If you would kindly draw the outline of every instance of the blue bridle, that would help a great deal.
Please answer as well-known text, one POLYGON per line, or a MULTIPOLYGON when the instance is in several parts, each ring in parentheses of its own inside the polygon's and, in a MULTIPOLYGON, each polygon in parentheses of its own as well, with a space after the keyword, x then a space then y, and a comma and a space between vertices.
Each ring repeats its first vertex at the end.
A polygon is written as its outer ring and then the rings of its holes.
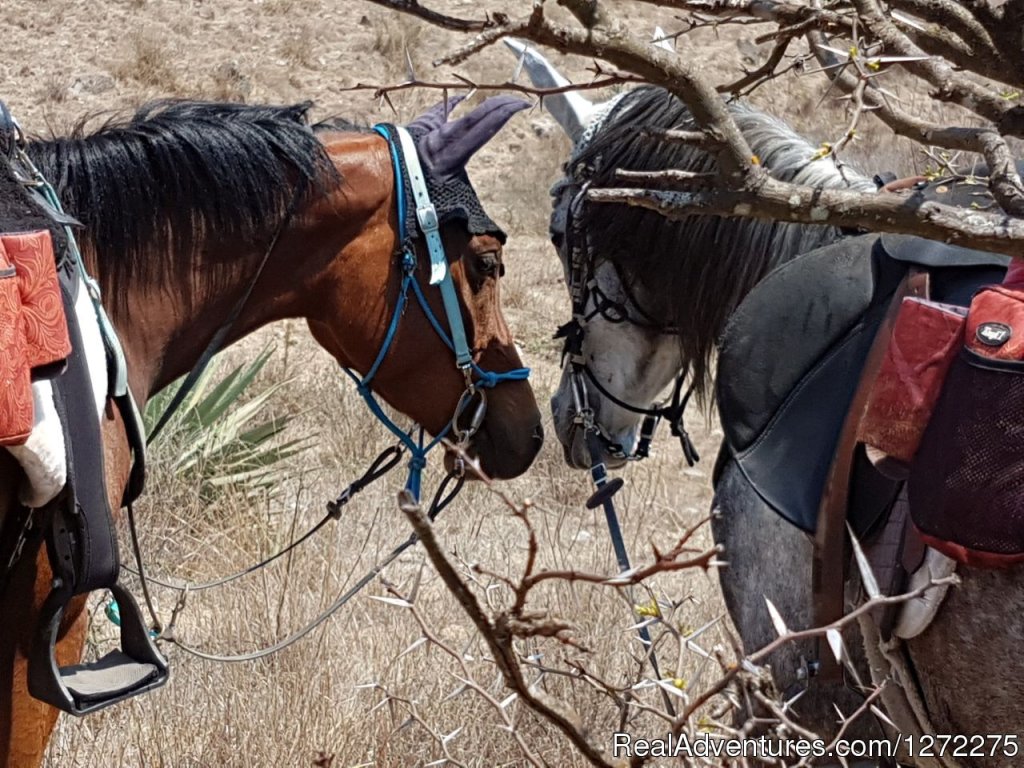
POLYGON ((406 488, 419 500, 422 470, 426 467, 426 455, 454 429, 459 432, 459 444, 465 446, 482 423, 486 407, 484 391, 506 381, 524 381, 531 372, 525 367, 499 373, 483 370, 474 362, 467 340, 460 307, 440 235, 436 210, 430 201, 423 172, 412 138, 404 128, 378 125, 373 129, 388 142, 395 176, 399 241, 402 249, 402 280, 395 309, 377 356, 367 373, 361 378, 349 368, 342 368, 356 383, 358 391, 371 411, 410 453, 409 472, 406 488), (408 302, 410 289, 430 324, 447 347, 454 353, 456 365, 465 378, 466 388, 448 425, 429 442, 424 443, 423 430, 419 429, 418 439, 413 438, 412 431, 403 430, 386 414, 371 390, 373 380, 388 354, 408 302), (409 184, 416 207, 417 222, 426 242, 431 263, 431 285, 439 285, 450 332, 446 332, 428 303, 415 276, 417 261, 412 245, 412 238, 406 230, 406 196, 401 159, 405 159, 409 184), (456 422, 474 403, 478 400, 468 428, 460 430, 456 422))

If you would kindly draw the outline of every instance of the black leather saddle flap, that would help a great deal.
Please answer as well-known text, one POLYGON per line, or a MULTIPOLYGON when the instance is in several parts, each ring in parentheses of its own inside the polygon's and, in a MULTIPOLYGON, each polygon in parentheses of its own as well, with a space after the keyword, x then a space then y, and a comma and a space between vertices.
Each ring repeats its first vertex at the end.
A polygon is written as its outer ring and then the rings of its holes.
POLYGON ((775 411, 771 420, 755 441, 742 451, 734 452, 738 465, 764 500, 789 521, 806 531, 814 531, 822 494, 846 414, 858 383, 865 360, 884 312, 884 306, 880 304, 871 311, 804 376, 775 411))
MULTIPOLYGON (((759 495, 786 519, 807 532, 815 529, 821 496, 845 417, 873 339, 908 262, 891 259, 876 235, 849 238, 801 256, 775 270, 749 294, 729 320, 720 347, 717 390, 721 419, 728 450, 759 495)), ((1001 265, 931 269, 933 299, 966 305, 978 286, 1000 281, 1005 270, 1001 265)), ((852 495, 851 514, 855 529, 864 530, 882 514, 894 490, 888 483, 876 483, 871 466, 860 455, 853 482, 871 491, 852 495)))
POLYGON ((800 256, 773 271, 753 289, 732 314, 720 339, 717 384, 718 403, 727 440, 734 453, 746 451, 762 434, 782 404, 817 363, 838 353, 837 346, 853 331, 877 295, 879 302, 892 293, 905 271, 907 265, 882 258, 877 234, 848 238, 800 256))

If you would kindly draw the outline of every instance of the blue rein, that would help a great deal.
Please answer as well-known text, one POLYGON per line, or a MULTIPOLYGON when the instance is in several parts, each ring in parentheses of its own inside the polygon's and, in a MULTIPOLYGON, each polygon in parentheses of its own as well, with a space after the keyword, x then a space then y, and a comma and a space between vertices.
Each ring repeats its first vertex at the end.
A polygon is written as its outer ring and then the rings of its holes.
MULTIPOLYGON (((482 390, 492 388, 505 381, 524 381, 530 376, 528 367, 499 372, 482 370, 473 360, 467 341, 461 311, 439 233, 436 211, 430 202, 417 155, 411 139, 404 128, 395 128, 398 137, 392 136, 392 129, 384 125, 376 125, 373 129, 388 142, 395 176, 399 241, 402 248, 402 280, 395 309, 377 356, 367 373, 361 378, 349 368, 342 368, 356 383, 357 390, 371 411, 410 453, 409 470, 406 488, 419 501, 422 472, 426 465, 427 454, 451 431, 456 421, 477 395, 481 396, 481 408, 485 403, 482 390), (425 443, 421 427, 417 439, 397 425, 384 411, 371 390, 372 382, 387 356, 408 303, 410 289, 434 330, 455 356, 456 366, 465 375, 467 386, 448 425, 430 441, 425 443), (417 221, 426 241, 431 261, 431 284, 439 285, 450 332, 446 331, 431 308, 415 276, 417 261, 406 227, 407 215, 406 198, 399 145, 403 148, 413 195, 417 208, 417 221)), ((482 410, 463 437, 468 440, 482 419, 482 410)))

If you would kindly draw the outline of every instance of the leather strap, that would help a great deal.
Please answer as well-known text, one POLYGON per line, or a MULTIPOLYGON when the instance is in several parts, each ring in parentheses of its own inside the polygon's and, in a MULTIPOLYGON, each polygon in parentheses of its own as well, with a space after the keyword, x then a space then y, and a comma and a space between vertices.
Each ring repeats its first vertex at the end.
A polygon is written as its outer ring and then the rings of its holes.
POLYGON ((927 181, 927 177, 918 175, 892 180, 880 187, 879 191, 892 193, 904 191, 912 189, 917 185, 927 181))
POLYGON ((449 329, 458 367, 464 369, 470 366, 472 358, 453 281, 448 270, 447 260, 439 230, 438 216, 428 194, 425 177, 413 139, 404 127, 396 127, 395 131, 401 146, 411 190, 416 208, 417 221, 426 241, 431 264, 430 284, 439 286, 449 325, 449 329))
MULTIPOLYGON (((844 596, 846 561, 846 521, 850 484, 859 423, 863 417, 870 393, 885 356, 897 315, 905 297, 912 296, 927 298, 929 292, 928 273, 912 265, 896 290, 868 353, 858 386, 846 416, 822 497, 815 536, 812 569, 812 593, 814 625, 821 628, 840 620, 844 614, 844 596)), ((819 676, 827 680, 841 679, 842 669, 831 652, 823 642, 819 656, 819 676)))

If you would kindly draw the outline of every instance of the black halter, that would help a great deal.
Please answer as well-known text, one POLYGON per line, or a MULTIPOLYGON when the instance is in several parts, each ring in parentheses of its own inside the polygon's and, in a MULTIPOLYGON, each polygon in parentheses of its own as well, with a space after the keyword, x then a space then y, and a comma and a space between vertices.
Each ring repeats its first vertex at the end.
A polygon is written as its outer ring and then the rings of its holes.
POLYGON ((688 464, 692 466, 699 460, 699 456, 684 426, 684 412, 694 389, 693 383, 683 392, 686 375, 685 368, 676 378, 671 399, 665 404, 642 407, 630 404, 608 391, 588 365, 582 351, 586 324, 598 315, 613 324, 627 322, 635 326, 668 335, 677 335, 678 329, 659 322, 637 302, 618 266, 614 264, 626 301, 615 301, 600 289, 595 275, 596 259, 580 214, 585 206, 589 182, 585 182, 568 205, 563 247, 567 250, 570 262, 569 285, 573 308, 573 319, 558 328, 554 337, 564 339, 562 360, 572 365, 571 380, 575 413, 574 422, 589 433, 593 432, 608 455, 631 460, 647 458, 656 427, 663 417, 669 422, 672 434, 678 438, 688 464), (605 397, 619 407, 645 417, 642 424, 640 439, 634 452, 630 454, 597 423, 590 405, 584 377, 605 397), (594 306, 588 313, 587 308, 592 298, 594 306))

